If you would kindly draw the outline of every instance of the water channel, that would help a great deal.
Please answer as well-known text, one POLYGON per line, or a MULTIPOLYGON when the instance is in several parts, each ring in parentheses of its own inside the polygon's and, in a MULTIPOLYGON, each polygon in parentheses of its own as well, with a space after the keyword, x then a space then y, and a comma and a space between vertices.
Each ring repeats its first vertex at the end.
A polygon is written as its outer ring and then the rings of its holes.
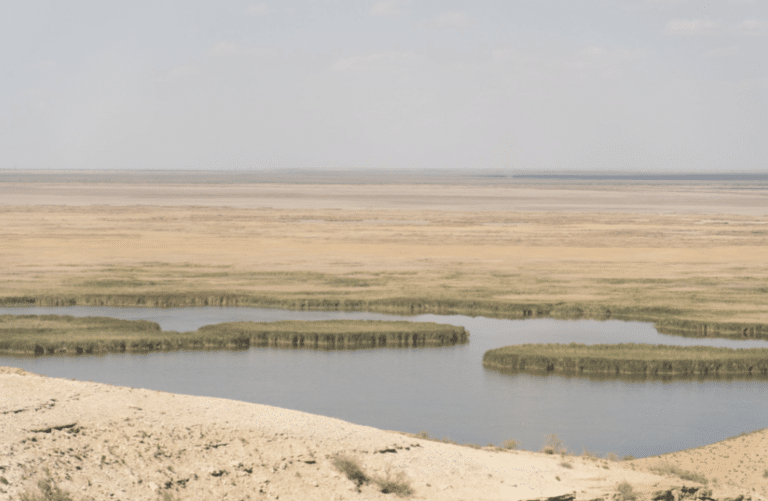
POLYGON ((639 322, 541 319, 507 320, 460 316, 422 315, 410 317, 358 312, 299 311, 220 307, 164 309, 97 307, 0 307, 0 314, 49 314, 153 320, 165 330, 188 331, 213 323, 248 320, 255 321, 345 319, 379 319, 446 323, 464 326, 470 333, 470 344, 452 347, 342 351, 260 348, 235 351, 190 351, 129 354, 25 357, 0 355, 0 365, 16 366, 39 374, 185 394, 220 397, 276 406, 336 417, 353 423, 449 438, 460 443, 497 444, 513 437, 523 448, 537 450, 543 446, 545 434, 557 434, 568 449, 580 454, 584 448, 594 452, 643 457, 704 445, 752 430, 768 427, 768 379, 756 377, 661 379, 508 374, 482 368, 482 354, 490 348, 523 343, 638 343, 722 346, 735 348, 768 347, 768 341, 754 340, 696 339, 658 334, 651 324, 639 322))

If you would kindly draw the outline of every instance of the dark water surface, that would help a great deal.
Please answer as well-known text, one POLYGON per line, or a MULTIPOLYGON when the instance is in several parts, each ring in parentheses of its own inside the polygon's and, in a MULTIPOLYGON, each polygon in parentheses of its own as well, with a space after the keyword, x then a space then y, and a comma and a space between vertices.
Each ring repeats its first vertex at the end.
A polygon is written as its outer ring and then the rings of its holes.
POLYGON ((24 357, 0 356, 0 364, 20 367, 39 374, 186 394, 221 397, 306 411, 384 429, 413 432, 428 431, 432 436, 449 438, 460 443, 496 444, 513 437, 526 449, 541 449, 546 434, 556 433, 570 450, 580 453, 583 448, 596 452, 642 457, 708 444, 740 433, 768 427, 768 380, 759 378, 657 379, 508 374, 482 368, 482 354, 490 348, 523 343, 612 343, 629 342, 676 345, 703 345, 741 348, 768 347, 768 342, 685 338, 658 334, 651 324, 638 322, 540 319, 505 320, 460 316, 421 315, 412 317, 353 312, 317 312, 219 307, 166 309, 98 307, 21 307, 0 309, 0 314, 52 314, 153 320, 165 330, 188 331, 212 323, 243 320, 272 321, 291 319, 313 320, 342 318, 429 321, 464 326, 470 333, 469 345, 436 348, 327 351, 258 348, 236 351, 190 351, 136 354, 24 357))

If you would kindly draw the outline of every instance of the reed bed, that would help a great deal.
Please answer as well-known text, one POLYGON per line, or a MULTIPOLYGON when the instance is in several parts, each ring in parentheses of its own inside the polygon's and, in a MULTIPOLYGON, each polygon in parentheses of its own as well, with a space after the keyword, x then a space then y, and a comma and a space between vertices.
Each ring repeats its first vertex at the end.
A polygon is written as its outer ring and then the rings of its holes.
POLYGON ((640 344, 587 345, 572 343, 568 344, 527 344, 503 347, 487 351, 483 358, 483 365, 487 368, 538 372, 542 371, 564 373, 594 373, 623 375, 627 374, 652 375, 698 376, 736 374, 741 375, 768 375, 768 348, 737 349, 694 346, 689 347, 640 344))
POLYGON ((768 324, 752 322, 724 322, 688 320, 677 318, 682 315, 693 315, 693 312, 663 307, 621 306, 602 304, 568 303, 529 303, 500 301, 485 299, 460 299, 439 295, 428 295, 413 297, 390 297, 371 299, 352 298, 342 295, 319 298, 302 295, 287 297, 269 294, 225 294, 215 291, 193 293, 168 292, 153 294, 103 294, 20 296, 0 297, 0 306, 103 306, 163 308, 217 306, 231 307, 242 306, 308 311, 364 311, 397 314, 457 314, 495 318, 514 319, 542 318, 643 321, 654 322, 654 326, 660 333, 677 336, 741 339, 768 339, 768 324))
POLYGON ((243 322, 225 323, 202 327, 198 332, 204 335, 248 339, 253 346, 286 346, 334 349, 339 348, 405 347, 454 345, 468 342, 468 332, 462 327, 432 323, 420 323, 401 321, 365 321, 329 320, 312 322, 300 321, 286 321, 265 323, 253 322, 243 322))
POLYGON ((192 332, 162 331, 158 323, 141 320, 130 321, 99 317, 80 317, 49 315, 0 315, 0 352, 35 355, 61 353, 73 354, 119 352, 140 352, 191 349, 247 348, 251 346, 263 346, 326 349, 358 349, 363 348, 439 346, 468 343, 468 334, 463 327, 431 323, 371 321, 357 320, 256 322, 240 322, 209 325, 192 332))

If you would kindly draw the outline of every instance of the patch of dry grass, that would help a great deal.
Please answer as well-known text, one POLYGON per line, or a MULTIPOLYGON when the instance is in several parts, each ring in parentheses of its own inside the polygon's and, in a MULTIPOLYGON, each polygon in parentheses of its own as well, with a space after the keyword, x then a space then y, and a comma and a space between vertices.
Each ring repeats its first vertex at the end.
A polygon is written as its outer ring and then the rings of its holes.
POLYGON ((370 483, 371 479, 363 470, 358 460, 347 456, 337 456, 332 459, 332 464, 350 480, 356 484, 358 489, 359 490, 362 485, 370 483))
POLYGON ((565 454, 567 450, 564 445, 562 440, 555 434, 550 434, 545 437, 545 444, 541 451, 547 454, 565 454))
POLYGON ((684 480, 687 480, 704 484, 708 484, 708 479, 703 475, 696 472, 685 470, 677 466, 670 463, 661 463, 649 468, 649 470, 660 475, 671 475, 676 476, 684 480))
POLYGON ((332 459, 333 466, 344 474, 350 480, 355 483, 359 492, 361 487, 372 482, 376 484, 381 492, 385 494, 394 494, 400 497, 406 497, 412 495, 414 491, 410 483, 405 474, 401 471, 394 473, 388 468, 383 476, 370 476, 363 471, 362 467, 357 459, 347 456, 337 456, 332 459))

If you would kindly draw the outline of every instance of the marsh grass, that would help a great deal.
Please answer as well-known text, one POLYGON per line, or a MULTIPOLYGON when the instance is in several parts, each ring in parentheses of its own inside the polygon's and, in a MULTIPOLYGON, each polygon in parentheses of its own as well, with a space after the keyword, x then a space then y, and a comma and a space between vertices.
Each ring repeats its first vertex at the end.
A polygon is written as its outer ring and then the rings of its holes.
POLYGON ((249 338, 254 345, 284 345, 335 348, 333 347, 418 346, 449 345, 468 342, 468 334, 464 328, 444 324, 398 321, 328 320, 322 321, 243 322, 227 323, 201 327, 198 331, 201 335, 249 338))
POLYGON ((737 349, 700 346, 675 346, 640 344, 610 344, 588 345, 572 343, 568 344, 526 344, 503 347, 487 351, 483 358, 483 365, 490 368, 502 369, 574 373, 640 374, 649 375, 707 375, 730 374, 768 375, 768 348, 737 349))
MULTIPOLYGON (((3 291, 0 304, 176 307, 193 306, 251 306, 296 309, 354 310, 400 313, 452 313, 498 317, 606 318, 655 322, 661 332, 706 337, 768 337, 765 297, 768 264, 754 261, 754 249, 768 245, 768 232, 754 227, 754 217, 737 216, 728 224, 702 220, 700 214, 644 214, 641 220, 599 203, 595 212, 564 210, 510 212, 494 201, 487 211, 467 212, 459 196, 455 210, 430 205, 436 200, 420 188, 417 196, 430 210, 404 209, 401 196, 373 194, 381 204, 375 210, 359 208, 342 211, 317 208, 317 198, 348 201, 348 195, 327 186, 315 186, 291 208, 208 207, 78 207, 23 205, 0 210, 0 241, 14 242, 14 253, 6 254, 0 274, 3 291), (148 260, 143 247, 121 246, 118 263, 113 250, 128 236, 152 244, 162 235, 165 251, 148 260), (630 260, 617 272, 612 249, 643 249, 643 260, 630 260), (258 248, 268 232, 271 246, 285 250, 280 253, 251 253, 248 262, 241 260, 243 249, 258 248), (727 257, 701 260, 702 249, 726 245, 727 257), (520 248, 520 259, 497 261, 497 249, 520 248), (437 249, 442 258, 399 251, 419 247, 437 249), (560 248, 542 260, 537 248, 560 248), (357 243, 376 248, 380 251, 360 254, 357 243), (57 253, 39 253, 42 245, 62 250, 57 253), (666 255, 674 247, 674 260, 666 255)), ((578 188, 571 195, 592 197, 578 188)))
POLYGON ((180 349, 247 348, 251 346, 264 346, 327 349, 346 349, 450 345, 467 342, 469 333, 462 327, 430 323, 351 320, 260 322, 227 323, 205 326, 193 332, 162 331, 157 323, 141 320, 132 321, 98 317, 79 317, 48 315, 0 315, 0 352, 40 354, 49 353, 92 353, 138 351, 142 352, 180 349))
MULTIPOLYGON (((722 319, 690 320, 703 314, 698 308, 680 309, 649 305, 635 305, 638 301, 637 295, 618 304, 575 302, 562 302, 553 297, 551 301, 524 301, 526 295, 549 295, 553 284, 545 280, 539 288, 519 292, 521 301, 500 300, 509 284, 496 284, 485 274, 471 277, 473 287, 451 286, 452 277, 435 277, 417 273, 413 277, 394 274, 387 280, 382 280, 376 285, 368 280, 308 272, 225 274, 234 283, 226 290, 208 288, 220 273, 185 273, 181 279, 193 293, 169 289, 163 280, 130 280, 104 279, 76 284, 75 289, 84 289, 76 294, 52 291, 47 294, 0 297, 0 305, 158 307, 244 306, 293 310, 332 311, 365 311, 395 314, 458 314, 509 319, 537 318, 617 320, 653 322, 656 329, 663 334, 702 338, 768 339, 768 324, 756 322, 735 322, 722 319), (259 292, 231 292, 239 288, 246 288, 254 280, 263 280, 263 286, 271 285, 275 290, 259 292), (424 289, 424 283, 436 281, 436 285, 424 289), (401 295, 403 290, 414 291, 407 295, 401 295), (293 292, 278 292, 291 287, 293 292), (372 295, 361 293, 370 289, 372 295)), ((181 270, 175 270, 168 277, 177 276, 181 270)), ((600 295, 610 295, 601 288, 600 295)))

